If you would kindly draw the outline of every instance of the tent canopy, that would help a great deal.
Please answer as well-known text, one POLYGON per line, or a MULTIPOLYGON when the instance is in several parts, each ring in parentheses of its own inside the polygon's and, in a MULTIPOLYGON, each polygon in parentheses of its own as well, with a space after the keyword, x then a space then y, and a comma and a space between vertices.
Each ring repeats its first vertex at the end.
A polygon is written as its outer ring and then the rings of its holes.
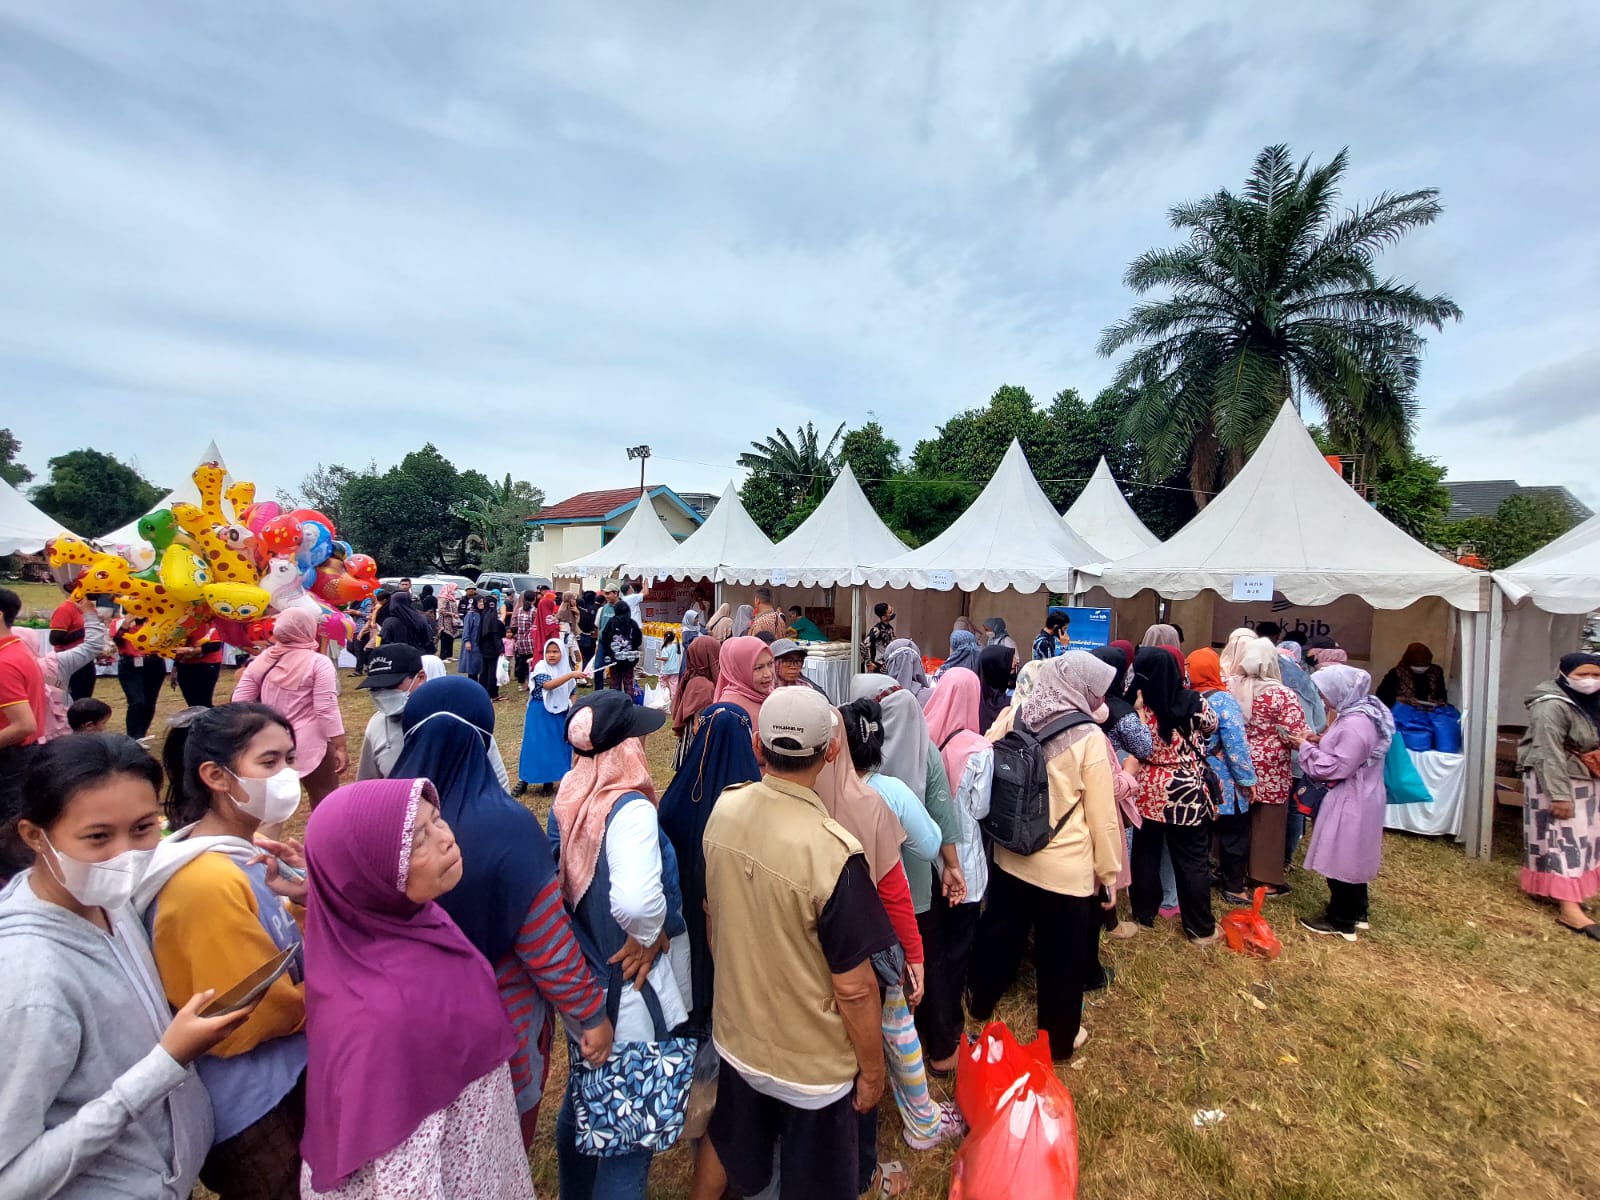
POLYGON ((726 563, 771 561, 774 545, 743 508, 734 484, 730 481, 710 515, 685 541, 676 544, 670 553, 652 560, 630 559, 625 566, 627 573, 646 577, 693 580, 707 578, 720 581, 722 566, 726 563))
POLYGON ((763 557, 755 556, 723 565, 723 581, 741 584, 764 583, 813 587, 858 586, 866 581, 866 572, 906 553, 907 547, 881 522, 858 484, 850 467, 846 465, 821 503, 804 522, 763 557))
POLYGON ((1477 612, 1484 608, 1483 576, 1441 556, 1410 537, 1365 503, 1326 462, 1291 405, 1286 403, 1269 432, 1239 475, 1186 526, 1162 544, 1100 568, 1101 583, 1112 596, 1127 597, 1149 587, 1169 598, 1188 598, 1208 589, 1230 596, 1237 576, 1271 577, 1272 588, 1297 605, 1322 605, 1345 595, 1357 595, 1376 608, 1400 609, 1424 597, 1439 596, 1459 609, 1477 612))
MULTIPOLYGON (((186 503, 200 507, 201 497, 191 477, 186 476, 169 494, 155 505, 151 512, 169 509, 175 503, 186 503)), ((94 540, 105 546, 137 547, 146 543, 138 531, 140 517, 119 528, 94 540)), ((216 442, 212 440, 195 464, 196 468, 207 463, 216 463, 227 469, 216 442)), ((233 482, 231 475, 225 475, 225 488, 233 482)))
POLYGON ((592 574, 605 575, 617 573, 624 565, 648 561, 662 561, 677 551, 679 545, 656 513, 652 499, 645 493, 621 529, 608 543, 584 556, 555 565, 554 572, 561 577, 580 577, 592 574))
POLYGON ((1080 538, 1098 551, 1101 561, 1114 562, 1158 545, 1160 541, 1144 524, 1133 510, 1115 480, 1103 455, 1089 482, 1063 516, 1066 525, 1080 538))
POLYGON ((1019 592, 1072 591, 1076 569, 1106 557, 1063 523, 1034 477, 1018 441, 1013 439, 993 477, 976 499, 947 530, 923 546, 888 561, 869 565, 865 578, 873 586, 1002 591, 1009 587, 1019 592))
POLYGON ((1513 602, 1530 597, 1537 607, 1550 613, 1583 614, 1600 608, 1600 515, 1596 515, 1514 565, 1495 574, 1495 579, 1513 602))
POLYGON ((37 553, 52 539, 71 532, 41 511, 8 483, 0 478, 0 557, 18 553, 37 553))

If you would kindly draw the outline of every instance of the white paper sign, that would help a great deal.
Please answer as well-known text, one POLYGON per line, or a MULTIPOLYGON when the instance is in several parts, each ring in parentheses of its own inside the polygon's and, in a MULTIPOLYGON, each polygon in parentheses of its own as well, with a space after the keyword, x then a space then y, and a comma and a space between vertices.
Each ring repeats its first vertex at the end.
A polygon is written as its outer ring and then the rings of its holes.
POLYGON ((1274 576, 1250 574, 1233 576, 1231 599, 1236 602, 1271 602, 1274 592, 1274 576))
POLYGON ((951 590, 954 586, 953 572, 941 570, 929 570, 927 574, 928 588, 936 590, 951 590))
POLYGON ((787 574, 785 570, 781 569, 775 569, 770 572, 769 584, 773 586, 785 586, 788 582, 787 574))

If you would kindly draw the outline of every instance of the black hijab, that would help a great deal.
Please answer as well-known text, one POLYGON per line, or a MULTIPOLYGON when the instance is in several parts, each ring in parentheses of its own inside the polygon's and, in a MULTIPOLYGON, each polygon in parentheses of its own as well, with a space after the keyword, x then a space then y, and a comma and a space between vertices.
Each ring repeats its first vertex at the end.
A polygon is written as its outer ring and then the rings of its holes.
POLYGON ((1556 681, 1563 693, 1595 723, 1596 731, 1600 733, 1600 693, 1586 695, 1573 689, 1566 681, 1566 676, 1573 670, 1581 666, 1600 666, 1600 653, 1576 652, 1563 656, 1559 661, 1559 675, 1556 681))
POLYGON ((399 625, 398 636, 389 638, 419 649, 425 649, 432 643, 432 637, 426 621, 413 605, 413 598, 409 592, 399 591, 390 597, 383 623, 395 622, 399 625))
POLYGON ((980 696, 979 733, 991 728, 999 714, 1010 702, 1008 691, 1014 684, 1013 664, 1018 653, 1011 646, 990 646, 982 650, 979 657, 979 675, 982 688, 980 696))
POLYGON ((1131 684, 1130 664, 1126 654, 1121 648, 1107 645, 1089 651, 1095 658, 1110 665, 1117 673, 1112 685, 1106 694, 1105 700, 1110 713, 1105 726, 1114 726, 1134 711, 1129 692, 1131 684))
POLYGON ((1134 662, 1135 674, 1134 687, 1142 694, 1144 703, 1156 717, 1158 728, 1163 738, 1170 741, 1174 734, 1187 736, 1194 731, 1196 720, 1204 704, 1198 693, 1184 687, 1178 658, 1162 646, 1137 649, 1134 662))

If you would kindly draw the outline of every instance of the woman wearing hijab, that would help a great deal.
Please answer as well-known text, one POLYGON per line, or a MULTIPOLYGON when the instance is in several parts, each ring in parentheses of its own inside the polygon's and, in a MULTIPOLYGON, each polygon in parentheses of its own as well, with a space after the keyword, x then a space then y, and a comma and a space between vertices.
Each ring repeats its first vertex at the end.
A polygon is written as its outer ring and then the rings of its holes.
POLYGON ((310 891, 305 942, 308 1067, 301 1196, 364 1200, 413 1195, 462 1200, 489 1196, 533 1200, 534 1192, 518 1121, 509 1063, 518 1047, 489 966, 436 901, 455 886, 463 871, 463 852, 439 812, 434 789, 426 779, 363 781, 337 790, 312 815, 304 837, 310 891))
POLYGON ((458 586, 453 583, 445 583, 440 590, 435 613, 439 638, 438 655, 445 662, 451 661, 455 651, 455 642, 462 630, 458 586))
POLYGON ((733 624, 728 603, 722 603, 706 623, 706 632, 720 643, 725 642, 733 636, 733 624))
POLYGON ((954 1063, 964 1025, 962 1002, 982 902, 988 891, 988 865, 979 822, 988 815, 994 767, 993 747, 984 737, 980 713, 983 688, 975 674, 960 667, 946 675, 925 711, 929 732, 947 778, 954 782, 955 846, 963 882, 960 894, 934 896, 932 906, 936 927, 937 960, 930 967, 928 995, 918 1013, 925 1048, 936 1071, 948 1070, 954 1063))
POLYGON ((481 678, 485 656, 483 652, 481 635, 486 601, 483 596, 475 596, 470 601, 462 617, 461 642, 458 669, 460 675, 477 680, 481 678))
POLYGON ((507 629, 502 612, 502 602, 498 593, 494 593, 484 602, 479 629, 481 662, 478 680, 494 703, 502 700, 498 678, 499 660, 506 651, 506 639, 507 629))
POLYGON ((1043 666, 1049 659, 1033 659, 1019 668, 1010 704, 1000 712, 995 721, 984 732, 987 741, 996 742, 1009 727, 1016 711, 1030 696, 1043 666))
POLYGON ((519 757, 519 792, 531 785, 540 785, 544 794, 549 795, 571 765, 571 754, 564 735, 565 719, 583 672, 574 669, 568 660, 565 647, 559 638, 550 638, 544 643, 542 655, 533 669, 528 685, 530 694, 525 715, 524 728, 519 757))
POLYGON ((991 643, 981 651, 978 670, 981 688, 978 728, 980 732, 987 730, 1005 707, 1010 703, 1010 689, 1014 684, 1017 668, 1017 654, 1014 646, 991 643))
MULTIPOLYGON (((232 695, 232 701, 264 703, 290 720, 296 748, 295 767, 313 808, 338 786, 339 777, 348 766, 348 751, 338 699, 338 677, 332 662, 317 648, 315 615, 298 607, 279 614, 274 623, 273 643, 242 670, 232 695)), ((276 838, 281 831, 281 824, 262 827, 263 837, 276 838)))
MULTIPOLYGON (((1284 684, 1295 693, 1307 722, 1313 732, 1321 733, 1327 726, 1327 716, 1324 699, 1304 664, 1303 648, 1300 640, 1284 635, 1278 643, 1279 664, 1284 684)), ((1291 752, 1291 797, 1287 812, 1287 829, 1285 853, 1285 872, 1291 865, 1304 833, 1306 815, 1302 808, 1302 801, 1309 791, 1322 792, 1321 785, 1304 777, 1297 750, 1291 752)))
POLYGON ((1220 670, 1225 684, 1231 686, 1240 676, 1239 665, 1245 648, 1259 637, 1252 628, 1242 627, 1231 632, 1219 655, 1220 670))
POLYGON ((1008 633, 1005 620, 999 617, 991 617, 982 622, 987 632, 986 648, 995 647, 1009 647, 1015 656, 1017 649, 1015 641, 1008 633))
POLYGON ((752 637, 734 637, 720 644, 719 669, 714 701, 731 703, 743 708, 754 726, 758 723, 762 703, 772 692, 775 681, 775 665, 769 647, 759 639, 752 637))
MULTIPOLYGON (((619 691, 593 693, 574 705, 567 718, 567 738, 578 757, 560 787, 550 818, 560 838, 559 871, 562 893, 585 937, 608 967, 607 1006, 618 1042, 662 1041, 689 1018, 684 992, 690 972, 675 852, 659 826, 656 795, 642 739, 665 724, 665 713, 635 705, 619 691)), ((555 1129, 562 1195, 570 1200, 644 1195, 652 1154, 645 1149, 605 1158, 586 1156, 577 1146, 575 1113, 570 1085, 555 1129)))
MULTIPOLYGON (((702 845, 705 827, 724 788, 757 781, 761 773, 753 750, 754 725, 744 710, 735 704, 708 704, 698 715, 698 729, 688 738, 688 749, 661 801, 659 821, 673 845, 678 865, 689 948, 691 980, 690 1027, 699 1037, 709 1035, 714 993, 713 961, 706 929, 705 863, 702 845)), ((716 649, 715 639, 698 637, 695 642, 716 649)))
POLYGON ((750 636, 754 617, 754 610, 752 605, 740 605, 735 612, 732 620, 731 637, 737 637, 750 636))
MULTIPOLYGON (((1114 783, 1124 847, 1123 862, 1117 885, 1120 890, 1128 890, 1132 880, 1132 832, 1143 822, 1137 803, 1138 775, 1154 752, 1154 743, 1149 730, 1135 709, 1132 699, 1134 649, 1129 641, 1117 641, 1089 652, 1099 660, 1112 667, 1116 676, 1106 695, 1107 717, 1102 726, 1111 748, 1116 772, 1114 783)), ((1163 847, 1161 866, 1162 903, 1159 913, 1170 918, 1178 915, 1176 885, 1169 855, 1163 847)), ((1135 922, 1119 921, 1111 935, 1123 939, 1135 936, 1139 927, 1135 922)))
POLYGON ((642 630, 632 616, 630 605, 619 602, 600 632, 600 642, 606 666, 605 686, 631 698, 635 680, 635 670, 640 659, 643 636, 642 630))
POLYGON ((402 713, 405 743, 392 777, 431 780, 442 819, 449 825, 462 857, 462 878, 439 902, 493 969, 501 1001, 516 1032, 517 1048, 510 1061, 524 1141, 530 1145, 549 1067, 549 1052, 556 1012, 585 1031, 586 1049, 602 1062, 612 1039, 600 990, 578 947, 556 882, 550 845, 535 815, 513 800, 494 776, 484 749, 493 741, 494 711, 491 701, 473 681, 452 677, 417 688, 402 713))
POLYGON ((1202 696, 1219 724, 1207 741, 1208 761, 1220 779, 1223 798, 1213 824, 1219 853, 1219 870, 1224 901, 1237 905, 1249 903, 1247 872, 1251 840, 1251 803, 1257 780, 1242 708, 1224 685, 1218 653, 1208 647, 1193 652, 1187 659, 1191 687, 1202 696))
POLYGON ((681 769, 694 738, 702 711, 713 702, 719 677, 721 643, 711 637, 696 637, 687 647, 684 656, 684 667, 678 690, 672 704, 672 729, 678 740, 674 766, 675 770, 681 769))
POLYGON ((1143 819, 1133 838, 1133 868, 1130 902, 1135 921, 1146 927, 1153 926, 1161 897, 1160 860, 1163 845, 1170 850, 1184 934, 1196 945, 1209 946, 1217 940, 1210 895, 1208 856, 1213 806, 1207 791, 1203 763, 1204 740, 1216 729, 1216 719, 1196 692, 1184 687, 1178 665, 1164 647, 1138 649, 1134 662, 1136 695, 1142 703, 1140 714, 1152 736, 1152 755, 1139 775, 1138 805, 1143 819))
MULTIPOLYGON (((974 1020, 987 1021, 1016 976, 1030 931, 1033 935, 1038 1027, 1048 1034, 1053 1058, 1063 1062, 1088 1039, 1081 1023, 1083 997, 1096 956, 1104 906, 1100 889, 1106 889, 1112 908, 1122 849, 1113 788, 1113 765, 1106 741, 1095 724, 1116 674, 1112 667, 1081 650, 1044 662, 1032 691, 1014 710, 1020 725, 1036 731, 1075 713, 1088 718, 1045 741, 1052 823, 1062 822, 1047 846, 1031 856, 1017 855, 997 845, 968 982, 969 1009, 974 1020)), ((1013 725, 1004 718, 997 729, 1002 737, 1013 725)))
POLYGON ((1526 852, 1520 887, 1528 894, 1556 902, 1561 925, 1599 941, 1600 926, 1585 913, 1583 903, 1600 891, 1600 654, 1578 652, 1561 657, 1555 678, 1536 687, 1526 700, 1530 723, 1518 749, 1518 768, 1523 772, 1526 796, 1523 818, 1526 852))
POLYGON ((401 590, 390 597, 386 614, 380 626, 380 632, 383 643, 400 643, 412 646, 420 652, 430 651, 433 647, 433 636, 426 620, 417 608, 410 592, 401 590))
POLYGON ((1237 676, 1229 682, 1229 690, 1241 710, 1250 747, 1251 761, 1257 779, 1250 807, 1251 818, 1249 875, 1254 884, 1267 886, 1271 895, 1280 896, 1289 893, 1284 868, 1288 823, 1288 805, 1292 788, 1291 751, 1299 745, 1303 734, 1313 733, 1296 695, 1282 683, 1279 655, 1270 639, 1257 637, 1244 645, 1240 655, 1237 676))
POLYGON ((936 682, 952 669, 965 668, 975 673, 979 668, 980 652, 981 648, 976 635, 970 631, 959 629, 952 633, 950 641, 950 653, 935 676, 936 682))
POLYGON ((885 648, 882 674, 889 677, 912 696, 920 705, 924 704, 931 693, 931 686, 926 675, 922 655, 915 642, 908 638, 898 638, 891 641, 885 648))
POLYGON ((1148 628, 1140 644, 1144 648, 1166 647, 1181 648, 1181 639, 1176 628, 1168 624, 1154 624, 1148 628))
POLYGON ((1305 657, 1313 672, 1325 666, 1344 664, 1348 662, 1348 655, 1331 636, 1318 635, 1309 639, 1305 645, 1305 657))
POLYGON ((1319 809, 1305 866, 1326 877, 1331 897, 1323 917, 1299 919, 1301 926, 1317 934, 1334 935, 1354 943, 1358 929, 1368 928, 1368 883, 1379 873, 1387 792, 1384 779, 1385 758, 1396 728, 1390 711, 1370 694, 1371 678, 1366 671, 1337 664, 1317 673, 1317 683, 1333 716, 1322 736, 1306 728, 1298 734, 1301 764, 1307 777, 1331 786, 1319 809))
POLYGON ((1389 670, 1377 688, 1376 697, 1392 709, 1396 704, 1403 703, 1416 707, 1431 708, 1448 703, 1447 685, 1443 670, 1433 660, 1433 651, 1423 643, 1415 642, 1407 646, 1397 665, 1389 670))

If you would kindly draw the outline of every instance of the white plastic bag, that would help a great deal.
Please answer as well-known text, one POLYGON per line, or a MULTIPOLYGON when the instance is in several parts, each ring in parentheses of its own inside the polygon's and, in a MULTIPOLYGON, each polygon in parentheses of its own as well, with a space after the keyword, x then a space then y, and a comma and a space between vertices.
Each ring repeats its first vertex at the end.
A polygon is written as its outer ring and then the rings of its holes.
POLYGON ((655 685, 646 685, 643 690, 644 698, 644 707, 661 711, 667 711, 670 707, 670 693, 665 683, 655 685))
POLYGON ((497 660, 496 677, 498 686, 505 686, 509 684, 511 679, 511 662, 507 656, 503 655, 497 660))

